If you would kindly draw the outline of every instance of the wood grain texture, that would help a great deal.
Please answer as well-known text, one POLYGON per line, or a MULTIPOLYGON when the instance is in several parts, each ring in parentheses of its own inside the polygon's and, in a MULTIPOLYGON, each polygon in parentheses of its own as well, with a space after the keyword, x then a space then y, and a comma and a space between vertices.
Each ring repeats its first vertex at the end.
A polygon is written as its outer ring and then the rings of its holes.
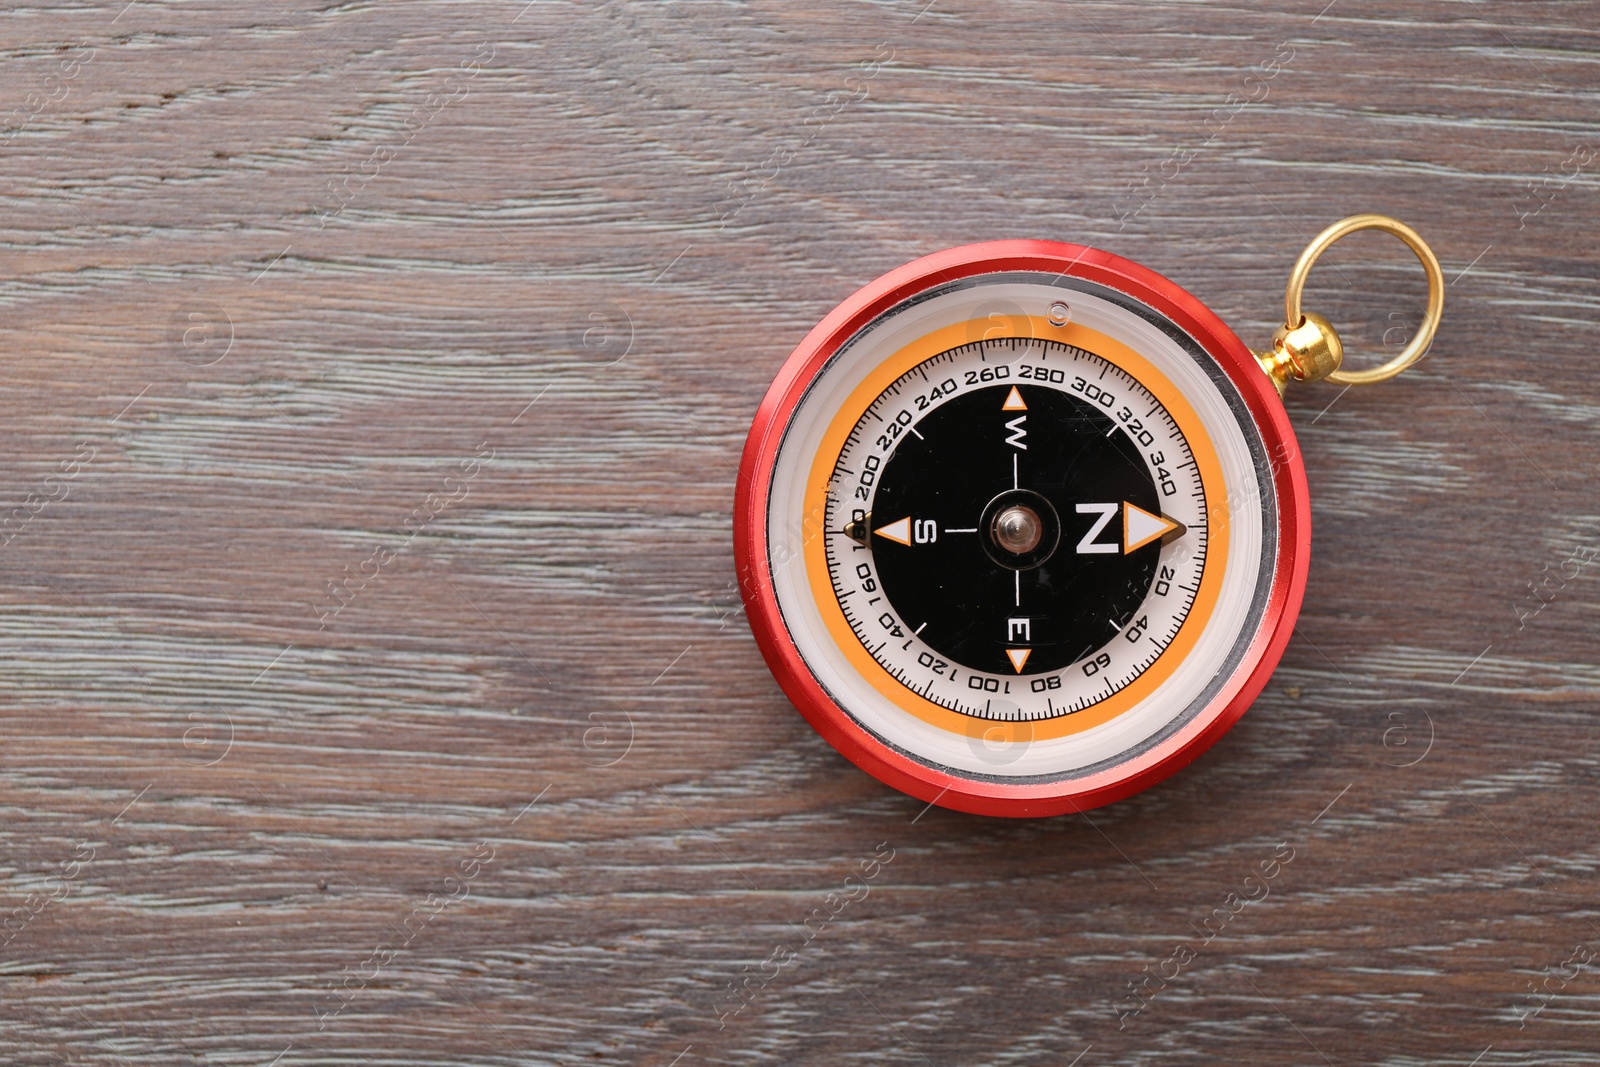
MULTIPOLYGON (((13 1065, 656 1064, 1600 1064, 1600 791, 1597 567, 1600 398, 1593 357, 1600 131, 1600 3, 1314 0, 1279 6, 1138 2, 534 3, 115 2, 18 4, 0 16, 4 280, 0 572, 6 692, 0 765, 0 1060, 13 1065), (1273 685, 1222 744, 1167 784, 1092 815, 1015 824, 928 810, 849 767, 792 712, 760 660, 735 594, 728 523, 739 448, 766 383, 806 329, 857 286, 916 255, 973 240, 1034 236, 1093 243, 1144 263, 1190 288, 1254 344, 1270 335, 1288 266, 1317 229, 1358 210, 1396 214, 1430 238, 1450 277, 1444 325, 1428 361, 1381 389, 1300 388, 1288 400, 1309 462, 1317 545, 1304 614, 1273 685), (1280 842, 1295 850, 1261 902, 1227 908, 1280 842), (892 849, 866 894, 820 923, 847 876, 892 849), (1128 988, 1159 973, 1137 1015, 1128 988)), ((1337 247, 1307 294, 1367 360, 1401 342, 1422 307, 1423 279, 1400 245, 1373 237, 1337 247)))

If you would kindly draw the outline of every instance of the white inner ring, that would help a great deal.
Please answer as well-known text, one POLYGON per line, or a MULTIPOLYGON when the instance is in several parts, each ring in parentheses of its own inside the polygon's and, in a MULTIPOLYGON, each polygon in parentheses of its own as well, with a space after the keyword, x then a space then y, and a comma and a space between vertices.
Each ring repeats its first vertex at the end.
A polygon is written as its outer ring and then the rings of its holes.
POLYGON ((1064 776, 1135 749, 1185 711, 1221 671, 1247 623, 1261 573, 1262 517, 1254 463, 1244 432, 1216 384, 1182 347, 1139 315, 1099 297, 1037 283, 998 280, 950 291, 877 321, 848 344, 813 383, 793 415, 775 464, 768 516, 769 558, 777 600, 792 639, 820 683, 866 729, 926 762, 988 777, 1064 776), (967 735, 951 733, 903 710, 860 675, 835 642, 812 596, 802 549, 805 537, 822 536, 816 521, 804 520, 806 483, 826 429, 850 395, 875 368, 901 348, 932 331, 988 315, 1048 314, 1052 303, 1068 302, 1073 321, 1123 343, 1153 363, 1190 402, 1217 451, 1226 491, 1212 496, 1211 511, 1227 508, 1231 521, 1227 560, 1218 603, 1197 643, 1160 687, 1113 720, 1064 737, 1009 743, 984 738, 996 724, 973 718, 967 735))

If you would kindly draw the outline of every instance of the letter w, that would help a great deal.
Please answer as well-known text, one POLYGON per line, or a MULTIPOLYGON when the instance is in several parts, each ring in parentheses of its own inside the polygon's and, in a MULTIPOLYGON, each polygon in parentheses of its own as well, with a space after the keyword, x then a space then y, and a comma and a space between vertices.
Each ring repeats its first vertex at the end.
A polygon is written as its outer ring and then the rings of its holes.
POLYGON ((1027 432, 1023 425, 1027 415, 1021 415, 1005 424, 1006 428, 1014 432, 1006 439, 1006 443, 1022 450, 1026 450, 1027 446, 1023 439, 1027 432))

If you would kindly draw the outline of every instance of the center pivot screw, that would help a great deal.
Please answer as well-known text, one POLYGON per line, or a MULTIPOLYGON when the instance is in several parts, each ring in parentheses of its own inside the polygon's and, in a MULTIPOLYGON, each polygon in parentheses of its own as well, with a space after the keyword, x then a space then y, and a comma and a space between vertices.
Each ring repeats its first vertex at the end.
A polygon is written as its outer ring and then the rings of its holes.
POLYGON ((1012 505, 998 512, 991 523, 991 536, 998 546, 1015 555, 1026 555, 1038 546, 1043 536, 1043 524, 1037 512, 1025 505, 1012 505))

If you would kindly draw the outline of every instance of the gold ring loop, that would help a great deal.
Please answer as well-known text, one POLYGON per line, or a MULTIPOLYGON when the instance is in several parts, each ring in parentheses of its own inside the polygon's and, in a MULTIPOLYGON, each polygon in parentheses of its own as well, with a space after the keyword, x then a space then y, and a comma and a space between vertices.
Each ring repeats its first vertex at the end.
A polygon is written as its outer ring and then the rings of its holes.
POLYGON ((1388 233, 1400 239, 1414 252, 1426 272, 1428 283, 1428 301, 1423 320, 1416 334, 1399 355, 1380 367, 1361 371, 1333 371, 1325 379, 1339 385, 1366 385, 1388 380, 1416 362, 1427 352, 1440 321, 1444 292, 1444 281, 1438 260, 1424 240, 1410 227, 1391 217, 1373 214, 1362 214, 1346 218, 1325 229, 1302 253, 1291 272, 1285 294, 1285 326, 1291 330, 1299 327, 1305 320, 1301 305, 1303 287, 1312 266, 1332 243, 1354 232, 1373 229, 1388 233))

